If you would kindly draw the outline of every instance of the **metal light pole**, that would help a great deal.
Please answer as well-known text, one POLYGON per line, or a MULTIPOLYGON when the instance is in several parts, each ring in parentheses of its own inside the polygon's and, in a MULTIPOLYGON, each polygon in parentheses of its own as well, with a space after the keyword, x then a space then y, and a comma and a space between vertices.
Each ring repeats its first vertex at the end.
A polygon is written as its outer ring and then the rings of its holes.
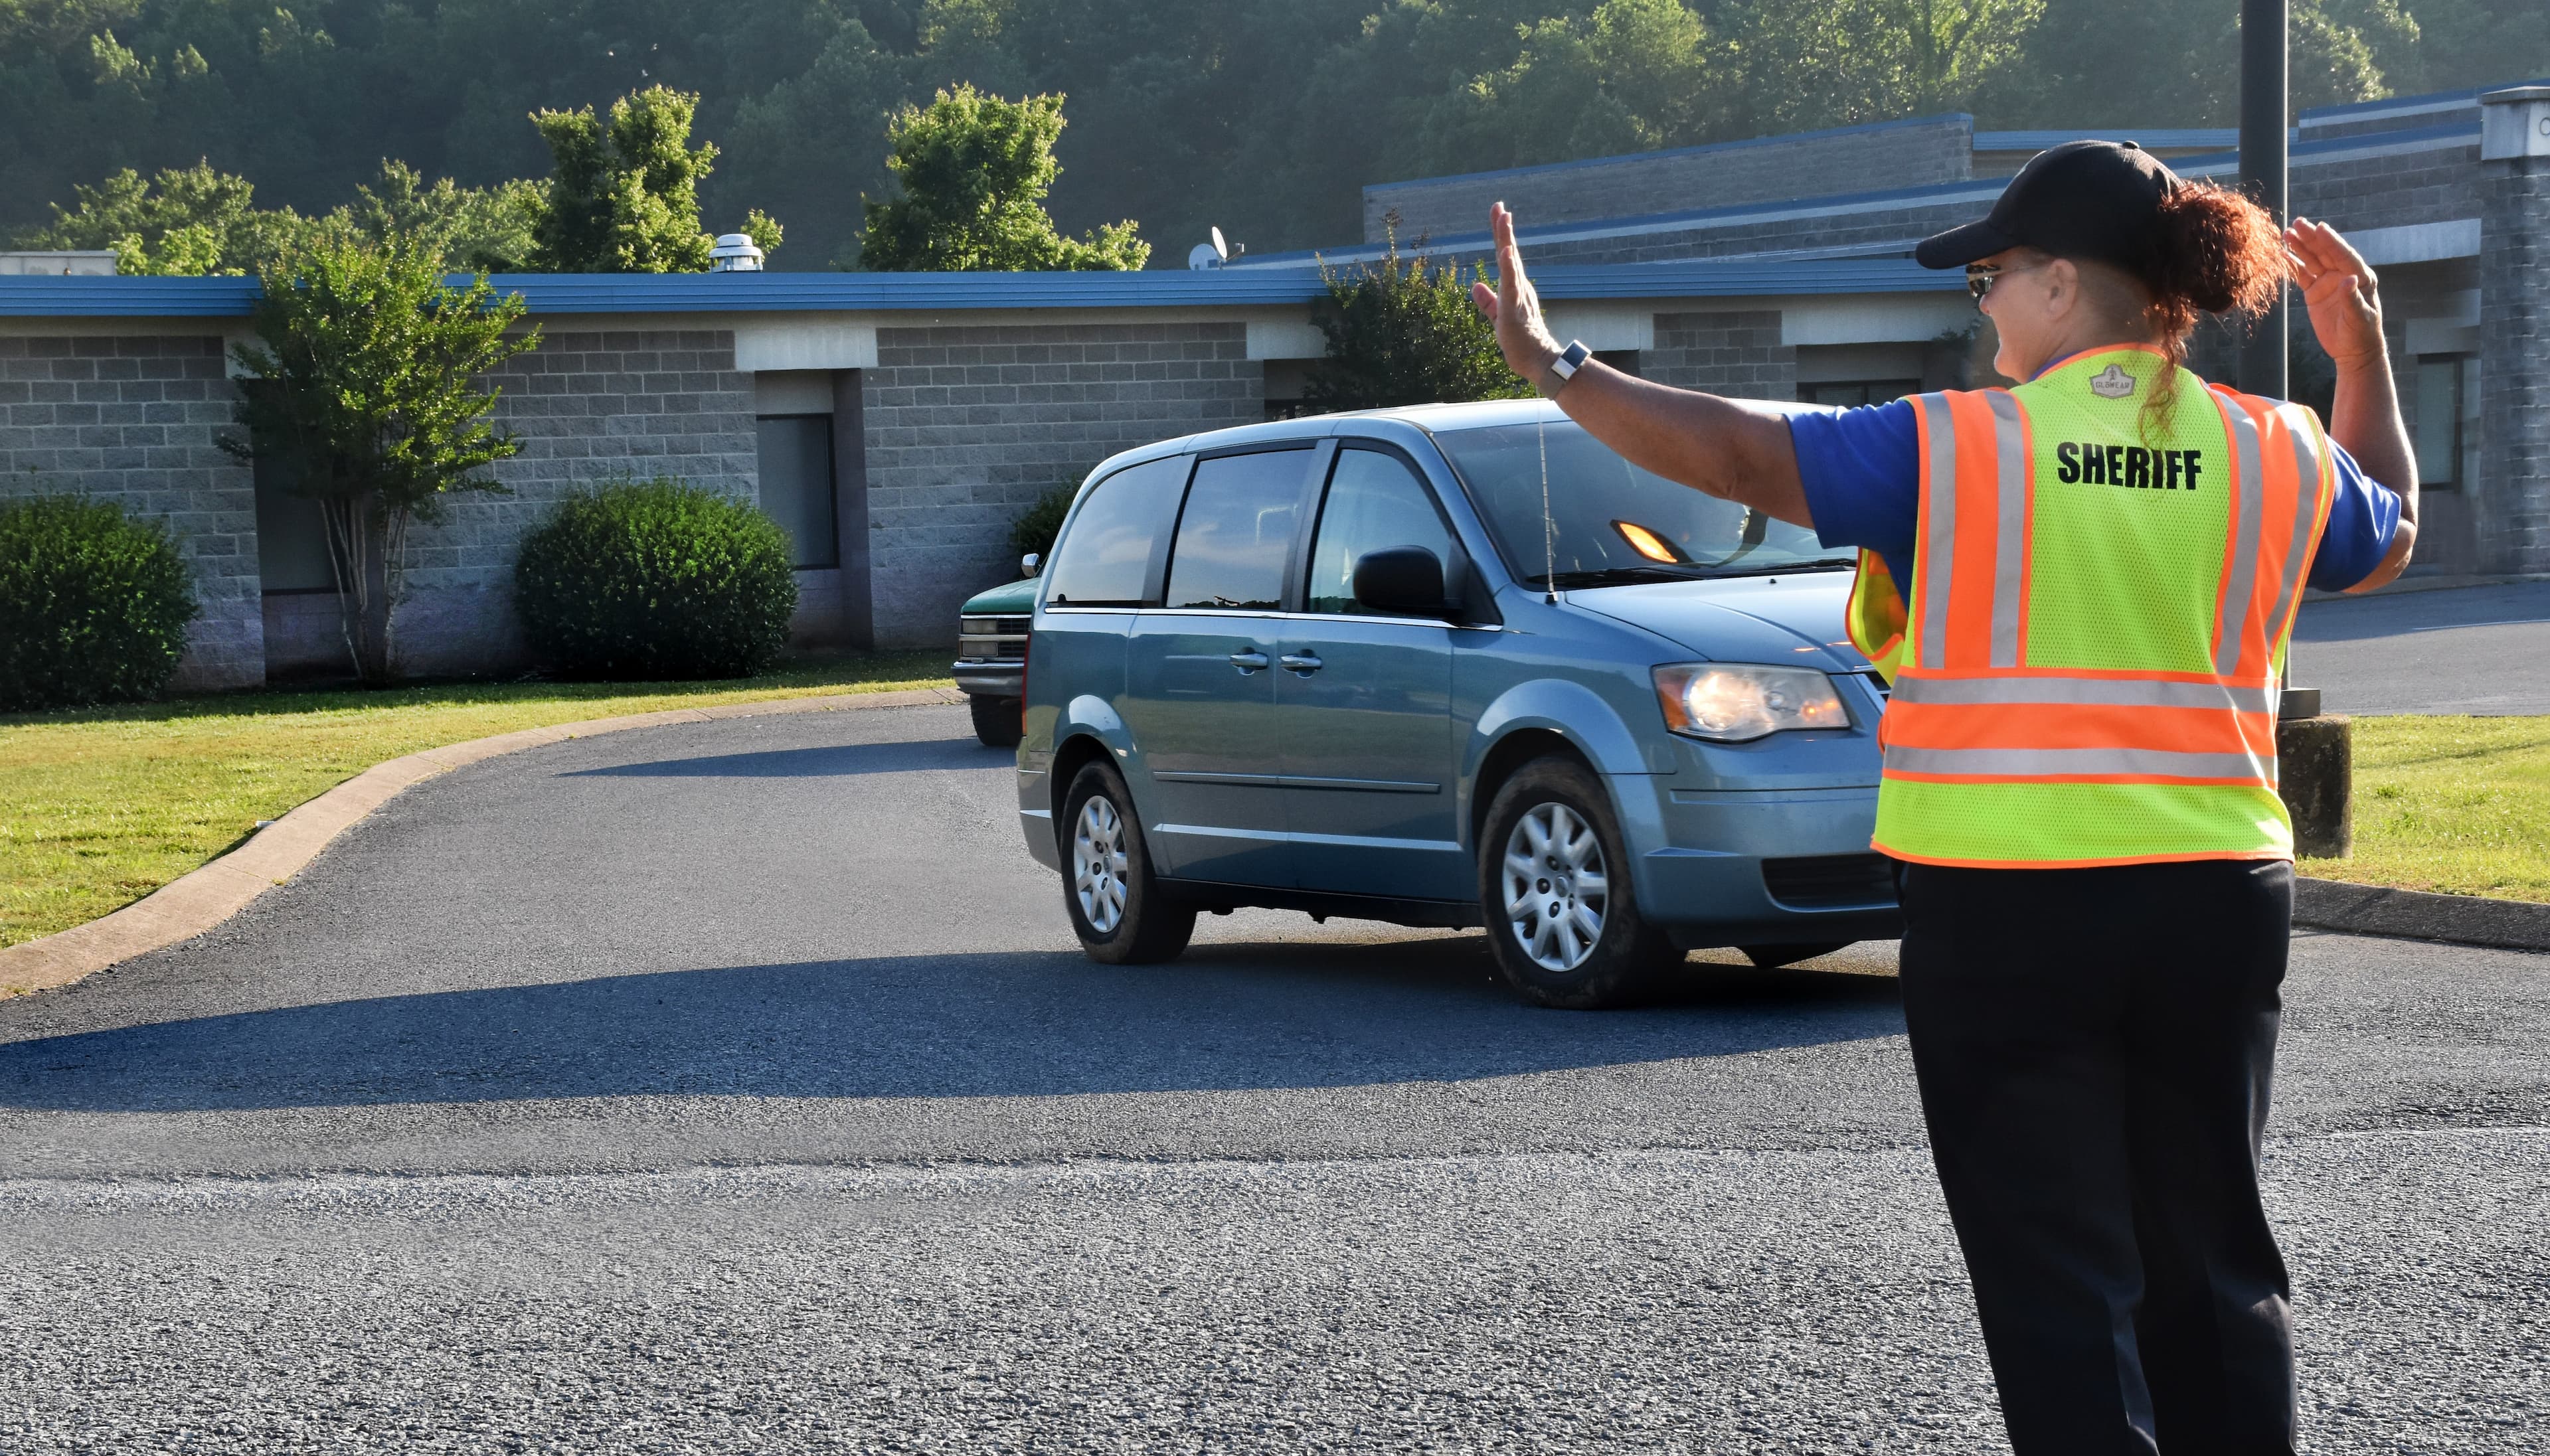
MULTIPOLYGON (((2241 40, 2239 105, 2239 164, 2242 189, 2283 224, 2288 221, 2288 0, 2241 0, 2241 40)), ((2289 397, 2286 305, 2283 290, 2241 345, 2237 363, 2237 386, 2242 392, 2281 400, 2289 397)))

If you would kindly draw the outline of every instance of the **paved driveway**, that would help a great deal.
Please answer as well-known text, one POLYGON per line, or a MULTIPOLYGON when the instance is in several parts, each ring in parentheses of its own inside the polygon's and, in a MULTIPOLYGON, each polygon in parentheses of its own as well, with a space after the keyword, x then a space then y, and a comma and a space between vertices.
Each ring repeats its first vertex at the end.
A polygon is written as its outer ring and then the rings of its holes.
MULTIPOLYGON (((925 709, 682 726, 570 742, 477 765, 408 793, 228 926, 59 993, 0 1005, 0 1451, 129 1450, 1994 1451, 2001 1443, 1963 1279, 1927 1168, 1885 945, 1785 974, 1704 965, 1659 1006, 1601 1016, 1528 1011, 1495 988, 1474 937, 1246 914, 1207 922, 1198 949, 1171 967, 1100 968, 1072 949, 1053 887, 1018 847, 1003 758, 971 745, 960 711, 925 709)), ((2550 962, 2524 955, 2313 935, 2299 940, 2270 1180, 2296 1277, 2313 1450, 2493 1453, 2550 1441, 2550 962)))
POLYGON ((2351 714, 2550 715, 2550 581, 2307 602, 2300 614, 2291 655, 2295 684, 2321 687, 2326 711, 2351 714))

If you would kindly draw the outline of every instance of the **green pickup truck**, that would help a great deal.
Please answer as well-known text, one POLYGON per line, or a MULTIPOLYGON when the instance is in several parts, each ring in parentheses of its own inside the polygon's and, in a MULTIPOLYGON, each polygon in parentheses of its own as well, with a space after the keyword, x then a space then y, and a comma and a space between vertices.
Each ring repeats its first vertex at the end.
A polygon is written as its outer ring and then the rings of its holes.
MULTIPOLYGON (((956 686, 968 696, 973 725, 979 741, 990 747, 1015 748, 1022 738, 1022 700, 1025 660, 1037 580, 1033 576, 990 589, 967 600, 960 609, 958 656, 952 667, 956 686)), ((1030 554, 1023 563, 1032 574, 1037 559, 1030 554)))

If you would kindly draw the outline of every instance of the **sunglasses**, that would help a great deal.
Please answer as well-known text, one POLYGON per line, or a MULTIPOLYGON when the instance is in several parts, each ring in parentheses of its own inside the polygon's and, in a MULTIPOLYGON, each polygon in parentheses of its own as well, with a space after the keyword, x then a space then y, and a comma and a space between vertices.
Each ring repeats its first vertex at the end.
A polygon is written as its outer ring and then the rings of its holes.
POLYGON ((2040 265, 2036 263, 2025 263, 2012 267, 2006 267, 1995 265, 1969 265, 1964 275, 1972 299, 1979 304, 1989 295, 1996 283, 2009 273, 2023 272, 2040 265))

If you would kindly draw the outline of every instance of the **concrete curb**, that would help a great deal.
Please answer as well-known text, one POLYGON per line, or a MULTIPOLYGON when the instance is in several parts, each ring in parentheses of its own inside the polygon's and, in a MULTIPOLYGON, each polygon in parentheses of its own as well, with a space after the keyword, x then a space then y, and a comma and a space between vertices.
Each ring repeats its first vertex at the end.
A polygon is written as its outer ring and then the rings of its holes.
POLYGON ((327 845, 372 811, 418 782, 483 759, 574 738, 666 725, 778 715, 964 703, 966 697, 953 689, 932 689, 741 702, 548 726, 450 744, 383 762, 295 808, 241 845, 121 910, 69 929, 0 950, 0 997, 65 986, 112 964, 193 937, 217 925, 308 864, 327 845))
POLYGON ((2419 892, 2297 876, 2295 883, 2294 922, 2299 925, 2345 932, 2441 941, 2534 951, 2550 951, 2550 904, 2419 892))

